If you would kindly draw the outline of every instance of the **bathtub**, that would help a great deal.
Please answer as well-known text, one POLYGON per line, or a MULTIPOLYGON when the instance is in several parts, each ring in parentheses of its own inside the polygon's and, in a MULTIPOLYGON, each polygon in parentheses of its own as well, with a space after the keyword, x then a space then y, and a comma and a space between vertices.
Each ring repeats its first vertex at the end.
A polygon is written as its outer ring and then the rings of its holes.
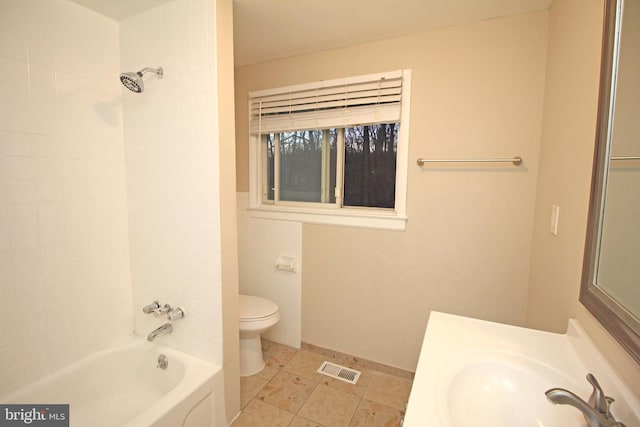
POLYGON ((110 347, 75 363, 38 381, 28 385, 0 398, 3 404, 17 403, 24 404, 69 404, 71 427, 217 427, 225 426, 222 369, 218 366, 156 343, 150 343, 140 338, 132 338, 121 345, 110 347), (167 357, 168 365, 166 369, 157 368, 160 353, 167 357))

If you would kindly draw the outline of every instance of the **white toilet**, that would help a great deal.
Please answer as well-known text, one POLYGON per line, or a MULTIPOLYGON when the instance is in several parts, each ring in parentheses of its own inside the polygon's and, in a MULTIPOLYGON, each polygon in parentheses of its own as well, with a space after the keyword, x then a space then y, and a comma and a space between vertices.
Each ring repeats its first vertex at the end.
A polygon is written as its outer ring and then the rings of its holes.
POLYGON ((261 341, 260 335, 274 325, 280 320, 280 314, 277 305, 271 301, 260 297, 245 295, 239 295, 239 301, 240 367, 240 376, 247 376, 255 374, 261 371, 265 365, 262 354, 261 341))

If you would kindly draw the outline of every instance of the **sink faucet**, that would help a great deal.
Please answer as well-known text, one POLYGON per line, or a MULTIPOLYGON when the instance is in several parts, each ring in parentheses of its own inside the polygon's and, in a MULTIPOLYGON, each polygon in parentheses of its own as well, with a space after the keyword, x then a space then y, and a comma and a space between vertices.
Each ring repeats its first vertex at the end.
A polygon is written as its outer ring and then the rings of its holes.
POLYGON ((158 337, 170 334, 172 331, 172 326, 170 323, 166 323, 150 332, 147 338, 148 341, 153 341, 158 337))
POLYGON ((597 411, 601 413, 607 413, 609 405, 613 400, 607 404, 607 397, 603 391, 599 383, 593 374, 589 373, 586 377, 587 381, 592 385, 593 389, 592 393, 589 398, 588 404, 597 411))
POLYGON ((570 391, 560 388, 554 388, 549 390, 545 393, 547 398, 554 404, 564 404, 572 406, 576 408, 582 412, 589 427, 626 427, 623 423, 616 421, 610 411, 610 406, 614 399, 605 395, 596 379, 592 374, 588 374, 587 379, 594 388, 588 403, 570 391))

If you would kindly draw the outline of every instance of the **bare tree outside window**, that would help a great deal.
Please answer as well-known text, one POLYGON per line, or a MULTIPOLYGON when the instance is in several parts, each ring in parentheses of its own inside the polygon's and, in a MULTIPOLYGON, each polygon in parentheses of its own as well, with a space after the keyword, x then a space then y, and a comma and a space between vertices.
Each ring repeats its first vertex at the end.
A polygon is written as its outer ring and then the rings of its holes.
POLYGON ((345 161, 344 184, 344 206, 352 206, 395 208, 395 193, 397 146, 399 125, 395 123, 353 127, 345 129, 345 161))
POLYGON ((332 176, 333 188, 335 188, 335 155, 337 144, 337 129, 325 130, 308 130, 280 133, 280 200, 289 201, 335 203, 335 195, 333 191, 329 192, 333 195, 333 200, 322 200, 323 178, 323 169, 332 176), (325 164, 322 153, 327 151, 332 153, 333 164, 325 164))
POLYGON ((338 140, 338 132, 344 132, 344 171, 343 206, 356 207, 395 208, 397 144, 399 127, 396 123, 349 127, 342 129, 320 129, 273 133, 264 136, 266 155, 267 200, 275 200, 276 179, 278 180, 279 200, 294 202, 337 203, 335 194, 338 140), (278 165, 276 165, 276 150, 278 155, 278 165))

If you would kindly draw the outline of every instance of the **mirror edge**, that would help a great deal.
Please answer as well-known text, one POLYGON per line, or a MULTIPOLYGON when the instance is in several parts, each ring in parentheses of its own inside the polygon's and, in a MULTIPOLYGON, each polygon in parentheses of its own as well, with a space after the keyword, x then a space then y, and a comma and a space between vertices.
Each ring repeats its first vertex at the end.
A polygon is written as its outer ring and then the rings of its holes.
POLYGON ((600 74, 595 146, 584 256, 579 300, 631 356, 640 365, 640 322, 612 298, 595 285, 595 265, 597 261, 598 245, 600 239, 599 226, 601 219, 601 210, 604 191, 605 171, 607 170, 610 114, 614 75, 616 63, 614 56, 617 40, 616 33, 619 27, 619 13, 623 0, 605 0, 603 36, 600 74))

